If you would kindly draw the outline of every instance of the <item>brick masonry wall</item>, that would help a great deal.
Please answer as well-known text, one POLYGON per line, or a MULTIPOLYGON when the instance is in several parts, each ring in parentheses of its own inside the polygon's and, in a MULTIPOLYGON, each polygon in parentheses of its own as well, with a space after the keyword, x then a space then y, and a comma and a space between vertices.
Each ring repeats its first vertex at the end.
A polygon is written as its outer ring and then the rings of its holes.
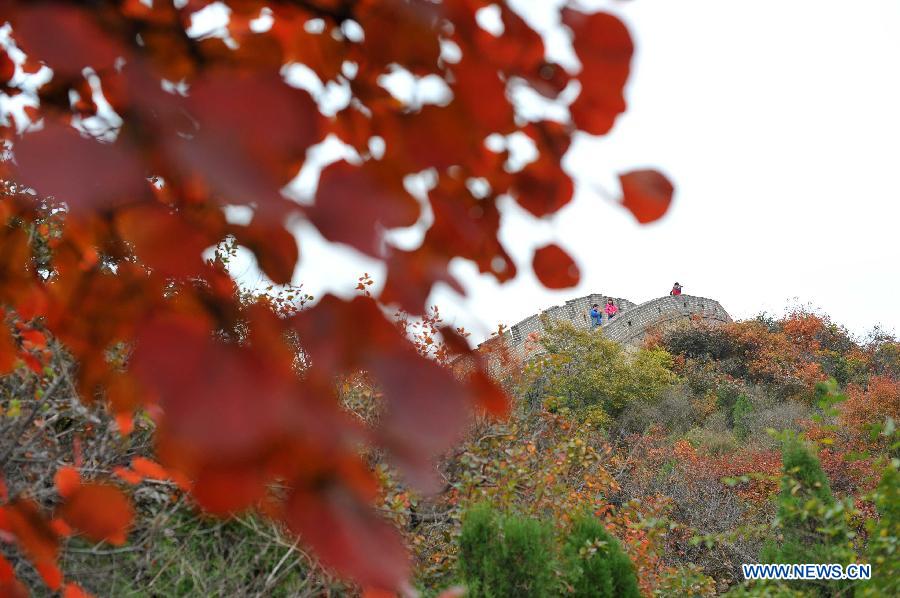
MULTIPOLYGON (((525 345, 529 335, 533 333, 542 333, 544 329, 541 320, 545 315, 552 321, 558 321, 563 320, 571 322, 576 328, 587 330, 590 326, 589 309, 594 304, 598 304, 602 308, 611 297, 620 310, 616 318, 638 306, 628 299, 612 297, 595 293, 567 301, 562 305, 552 306, 509 327, 503 335, 503 340, 511 354, 521 358, 525 356, 525 345)), ((606 323, 606 317, 605 312, 603 316, 604 326, 606 323)))
MULTIPOLYGON (((665 296, 638 305, 624 298, 612 298, 620 310, 611 322, 603 313, 602 333, 606 336, 630 349, 638 348, 650 330, 670 327, 696 317, 708 323, 725 323, 733 320, 717 300, 689 295, 675 296, 665 296)), ((610 297, 602 294, 592 294, 567 301, 562 305, 553 306, 529 317, 508 328, 501 338, 512 358, 522 362, 536 350, 535 343, 529 341, 529 335, 536 333, 535 337, 543 332, 542 316, 546 315, 551 321, 567 320, 580 329, 588 329, 590 325, 589 309, 592 304, 603 306, 610 297)), ((479 345, 479 349, 487 349, 486 345, 498 342, 495 338, 479 345)), ((465 367, 461 362, 455 365, 465 367)))

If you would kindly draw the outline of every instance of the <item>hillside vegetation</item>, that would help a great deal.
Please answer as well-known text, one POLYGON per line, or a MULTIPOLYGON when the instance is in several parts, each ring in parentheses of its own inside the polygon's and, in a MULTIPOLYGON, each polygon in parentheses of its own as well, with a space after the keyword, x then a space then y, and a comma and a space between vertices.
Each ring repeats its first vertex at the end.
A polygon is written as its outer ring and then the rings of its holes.
MULTIPOLYGON (((419 579, 425 588, 443 587, 459 580, 458 519, 469 506, 487 502, 502 513, 551 524, 561 546, 587 512, 618 540, 636 567, 641 594, 663 596, 747 595, 890 596, 900 591, 897 503, 898 438, 894 427, 900 419, 900 343, 877 333, 861 344, 826 317, 799 311, 782 319, 761 318, 712 327, 697 321, 652 337, 637 352, 627 352, 597 332, 577 330, 568 324, 549 324, 539 341, 544 351, 505 382, 518 398, 513 419, 501 424, 480 423, 442 466, 448 489, 436 503, 395 509, 395 516, 419 551, 419 579), (740 564, 764 562, 873 563, 873 582, 813 582, 744 586, 740 564)), ((554 565, 558 595, 572 594, 561 547, 554 565)))
MULTIPOLYGON (((363 454, 381 484, 377 510, 402 532, 415 557, 415 585, 427 597, 461 585, 473 596, 716 596, 894 596, 900 578, 897 422, 900 418, 900 342, 877 333, 861 344, 825 317, 800 311, 780 320, 762 318, 712 327, 697 321, 649 338, 641 349, 629 352, 599 333, 548 322, 538 355, 502 381, 515 399, 512 415, 505 421, 476 417, 462 442, 438 461, 442 490, 428 498, 411 491, 377 450, 363 454), (745 585, 739 565, 762 562, 872 563, 873 581, 745 585)), ((74 536, 66 542, 62 564, 69 578, 96 595, 265 595, 288 596, 357 595, 362 591, 327 572, 283 528, 250 511, 227 523, 199 515, 194 500, 161 472, 146 471, 155 426, 151 418, 137 418, 133 433, 122 438, 101 406, 80 407, 65 380, 74 364, 51 342, 45 377, 56 381, 36 413, 22 394, 30 379, 26 371, 3 378, 2 419, 5 430, 28 430, 26 419, 37 420, 7 457, 17 466, 6 474, 10 492, 27 485, 42 489, 32 497, 43 506, 56 504, 54 480, 40 476, 76 445, 84 471, 109 472, 135 487, 136 519, 125 544, 112 548, 74 536)), ((362 372, 338 382, 344 408, 364 425, 376 425, 385 408, 379 388, 362 372)), ((448 352, 433 339, 441 324, 436 312, 421 323, 400 323, 422 353, 446 364, 448 352)), ((4 551, 19 577, 39 588, 38 575, 16 552, 4 551)))

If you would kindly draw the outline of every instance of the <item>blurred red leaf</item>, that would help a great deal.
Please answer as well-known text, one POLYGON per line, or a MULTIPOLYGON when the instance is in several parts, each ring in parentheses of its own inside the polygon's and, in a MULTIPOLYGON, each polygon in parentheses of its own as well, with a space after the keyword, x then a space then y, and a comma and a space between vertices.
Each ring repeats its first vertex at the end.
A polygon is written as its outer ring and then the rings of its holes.
POLYGON ((161 435, 196 451, 225 458, 254 451, 267 445, 270 438, 279 436, 296 422, 296 412, 292 406, 290 380, 282 364, 268 360, 262 352, 214 340, 203 325, 187 315, 150 320, 139 330, 132 365, 133 372, 142 385, 156 397, 166 416, 160 431, 161 435))
POLYGON ((72 529, 66 522, 59 518, 55 518, 50 521, 50 526, 57 534, 60 538, 71 537, 74 533, 72 529))
POLYGON ((574 186, 572 181, 559 165, 558 161, 542 159, 527 165, 521 172, 515 174, 515 181, 514 185, 516 201, 524 208, 537 217, 542 217, 554 213, 571 201, 574 191, 574 186))
POLYGON ((186 177, 198 176, 227 204, 255 204, 264 209, 278 208, 282 201, 279 190, 296 175, 305 158, 306 150, 319 139, 319 113, 316 105, 306 91, 290 87, 278 75, 261 73, 251 75, 217 72, 193 83, 185 105, 193 118, 193 125, 184 124, 167 136, 167 146, 177 160, 173 165, 186 177))
POLYGON ((586 14, 568 9, 563 12, 564 21, 575 33, 573 47, 583 66, 579 78, 582 88, 580 93, 570 108, 575 125, 586 132, 595 135, 603 135, 610 131, 617 116, 627 109, 623 94, 630 70, 630 63, 634 48, 629 32, 623 23, 616 17, 607 13, 586 14))
POLYGON ((115 545, 125 544, 127 534, 134 517, 134 510, 128 498, 118 489, 109 485, 98 483, 84 483, 71 494, 66 499, 59 509, 59 515, 70 525, 95 541, 106 541, 115 545))
POLYGON ((44 61, 58 75, 65 77, 79 77, 84 67, 93 67, 96 71, 112 67, 116 59, 124 54, 123 49, 97 25, 88 12, 69 6, 48 3, 18 10, 13 21, 14 37, 30 56, 44 61))
POLYGON ((0 580, 0 595, 4 598, 27 598, 29 595, 27 588, 18 579, 12 579, 8 581, 4 581, 0 580))
POLYGON ((100 209, 111 205, 132 202, 149 197, 149 184, 145 179, 143 166, 121 138, 112 144, 85 138, 68 125, 49 119, 40 131, 24 135, 15 145, 14 149, 18 180, 45 194, 67 202, 73 211, 100 209))
POLYGON ((54 561, 41 561, 36 563, 35 564, 35 568, 49 589, 56 591, 60 589, 63 579, 62 573, 54 561))
POLYGON ((131 462, 131 466, 134 471, 148 478, 159 480, 164 480, 169 478, 169 474, 166 469, 156 462, 144 457, 134 457, 131 462))
POLYGON ((73 467, 68 466, 58 469, 54 477, 54 484, 61 497, 69 497, 81 486, 81 478, 79 472, 73 467))
POLYGON ((9 56, 7 51, 4 49, 0 49, 0 85, 8 83, 15 73, 15 64, 9 56))
POLYGON ((296 265, 299 258, 299 250, 296 239, 293 234, 280 225, 274 226, 265 226, 254 223, 247 226, 240 226, 232 225, 229 230, 235 237, 239 243, 253 252, 262 271, 276 284, 287 284, 291 282, 296 265))
POLYGON ((346 490, 332 485, 317 493, 296 489, 288 499, 285 509, 285 521, 289 528, 311 546, 324 564, 342 574, 349 574, 362 585, 388 590, 397 588, 410 574, 410 566, 404 545, 399 534, 392 525, 377 517, 346 490))
POLYGON ((45 562, 55 562, 59 551, 59 541, 57 535, 40 512, 36 503, 29 499, 16 499, 5 508, 6 520, 10 530, 22 547, 25 552, 34 563, 45 562))
POLYGON ((10 372, 15 365, 18 349, 12 336, 6 325, 0 319, 0 376, 10 372))
POLYGON ((247 463, 242 466, 222 467, 206 466, 197 474, 192 487, 192 493, 199 505, 212 514, 223 515, 230 515, 238 513, 256 504, 264 498, 266 491, 266 482, 265 473, 254 463, 247 463))
POLYGON ((2 555, 0 555, 0 583, 7 583, 15 579, 14 572, 13 568, 6 558, 2 555))
POLYGON ((92 595, 82 589, 81 587, 74 583, 70 582, 65 585, 63 592, 63 598, 91 598, 92 595))
POLYGON ((533 269, 539 280, 544 286, 550 289, 558 289, 569 288, 577 285, 580 279, 580 272, 574 260, 561 248, 555 244, 551 244, 536 250, 532 263, 533 269))
POLYGON ((622 186, 623 198, 622 202, 623 206, 630 210, 639 222, 643 224, 655 221, 663 216, 670 206, 674 192, 674 188, 671 182, 662 174, 654 170, 639 170, 622 174, 619 178, 622 186))
POLYGON ((204 226, 194 225, 183 216, 169 212, 166 208, 158 204, 147 204, 118 211, 116 218, 116 227, 122 238, 133 244, 136 255, 146 265, 158 271, 160 276, 177 278, 199 275, 204 264, 202 255, 205 249, 217 243, 223 235, 217 226, 204 222, 204 226))
POLYGON ((120 466, 118 466, 113 469, 113 475, 114 475, 123 481, 131 485, 139 484, 143 479, 142 475, 130 469, 120 466))
POLYGON ((361 60, 373 63, 368 67, 377 72, 391 63, 402 64, 415 73, 423 73, 435 70, 440 52, 440 47, 436 32, 440 10, 439 5, 423 0, 362 0, 355 8, 355 17, 366 32, 358 55, 361 60))
POLYGON ((115 416, 116 425, 121 435, 126 436, 130 435, 134 428, 134 416, 130 413, 125 412, 121 413, 117 413, 115 416))
POLYGON ((342 161, 330 165, 323 170, 316 193, 315 205, 306 210, 308 217, 328 240, 350 245, 370 255, 379 255, 382 229, 409 226, 415 223, 419 214, 419 205, 403 188, 400 179, 390 180, 385 173, 379 173, 377 164, 365 164, 357 166, 342 161))

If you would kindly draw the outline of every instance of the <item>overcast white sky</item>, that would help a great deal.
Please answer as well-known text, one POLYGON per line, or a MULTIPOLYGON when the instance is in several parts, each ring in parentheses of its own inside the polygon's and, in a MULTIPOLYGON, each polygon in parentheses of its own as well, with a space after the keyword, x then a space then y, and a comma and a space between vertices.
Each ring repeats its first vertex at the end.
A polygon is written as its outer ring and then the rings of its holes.
MULTIPOLYGON (((682 283, 687 293, 716 298, 737 319, 763 312, 780 313, 790 304, 812 304, 861 336, 875 325, 900 330, 900 43, 900 0, 680 0, 637 0, 612 4, 629 24, 638 50, 628 91, 629 109, 608 138, 579 138, 567 156, 566 167, 576 180, 576 200, 550 220, 538 221, 507 201, 501 238, 520 268, 517 280, 501 286, 462 259, 452 265, 469 292, 464 299, 443 288, 431 296, 447 319, 472 331, 475 342, 484 339, 501 322, 509 325, 541 309, 594 291, 641 301, 667 294, 674 280, 682 283), (669 215, 651 226, 638 226, 631 215, 591 190, 595 184, 617 192, 616 172, 644 166, 660 168, 676 182, 677 196, 669 215), (538 284, 529 267, 532 249, 551 240, 559 242, 579 260, 583 277, 580 287, 563 292, 548 292, 538 284)), ((384 269, 350 249, 327 244, 307 225, 300 228, 301 260, 294 279, 316 296, 330 291, 350 296, 356 279, 365 268, 377 278, 384 269)), ((514 3, 540 26, 551 25, 554 1, 520 0, 514 3)), ((551 34, 550 51, 558 51, 551 34)))

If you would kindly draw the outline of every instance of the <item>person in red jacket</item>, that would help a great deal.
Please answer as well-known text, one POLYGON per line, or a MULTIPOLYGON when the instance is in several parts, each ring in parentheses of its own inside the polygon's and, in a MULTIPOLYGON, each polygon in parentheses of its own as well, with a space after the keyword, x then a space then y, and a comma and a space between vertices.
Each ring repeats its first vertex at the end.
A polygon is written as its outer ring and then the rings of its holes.
POLYGON ((618 307, 614 304, 613 299, 609 298, 607 302, 605 309, 607 316, 608 320, 612 320, 615 315, 618 311, 618 307))
POLYGON ((675 282, 671 291, 670 290, 670 295, 673 296, 677 296, 681 295, 682 291, 682 285, 681 285, 677 282, 675 282))

